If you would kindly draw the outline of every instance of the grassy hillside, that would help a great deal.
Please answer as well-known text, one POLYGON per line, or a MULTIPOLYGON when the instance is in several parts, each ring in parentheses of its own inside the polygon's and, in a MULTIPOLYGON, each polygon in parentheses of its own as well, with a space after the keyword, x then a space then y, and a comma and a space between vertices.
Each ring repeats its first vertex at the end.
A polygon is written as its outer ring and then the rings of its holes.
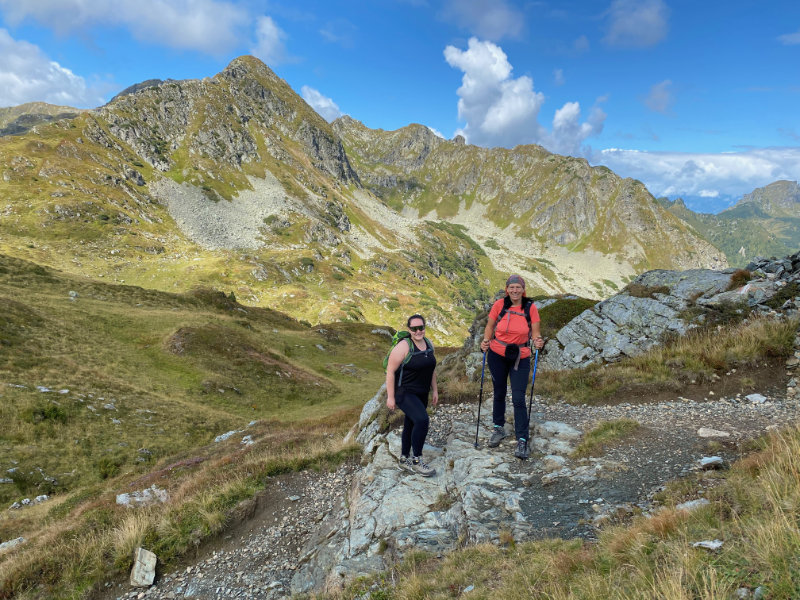
POLYGON ((0 219, 0 252, 92 278, 172 292, 184 292, 198 285, 233 291, 245 305, 280 306, 284 312, 311 323, 342 321, 400 325, 406 313, 426 309, 431 320, 441 325, 431 336, 439 343, 460 343, 476 305, 503 278, 474 242, 459 229, 422 221, 398 228, 382 215, 370 214, 369 205, 378 201, 363 192, 333 129, 258 59, 242 57, 212 79, 161 83, 120 97, 103 108, 36 128, 25 135, 0 137, 0 219), (237 220, 231 227, 233 241, 210 246, 170 212, 169 198, 182 190, 198 223, 217 222, 225 230, 228 214, 207 216, 215 207, 245 212, 243 219, 254 231, 242 236, 237 220), (243 196, 248 194, 259 215, 246 213, 243 196), (253 180, 275 183, 255 192, 253 180))
POLYGON ((6 425, 0 433, 0 467, 16 467, 15 484, 0 486, 0 504, 9 504, 21 494, 67 492, 117 473, 140 470, 145 455, 148 463, 170 454, 208 443, 217 435, 259 419, 288 423, 343 414, 352 415, 382 381, 381 354, 388 338, 370 332, 370 325, 338 324, 313 328, 272 310, 242 306, 221 292, 202 290, 176 295, 70 277, 20 260, 0 257, 0 376, 3 385, 0 418, 6 425))
POLYGON ((241 306, 232 295, 201 288, 179 295, 93 281, 0 255, 0 467, 2 477, 12 481, 0 483, 0 506, 47 493, 52 500, 26 509, 0 511, 0 541, 26 537, 26 544, 15 552, 0 555, 0 597, 80 597, 104 573, 129 569, 133 544, 148 539, 168 560, 222 527, 229 510, 264 487, 270 474, 340 460, 351 450, 339 441, 355 420, 365 399, 371 397, 384 378, 381 361, 389 339, 361 323, 342 323, 312 327, 273 310, 241 306), (163 510, 139 516, 130 539, 118 534, 132 516, 114 503, 115 494, 147 487, 154 483, 179 496, 163 510), (215 437, 232 430, 240 434, 217 444, 215 437), (244 435, 252 436, 252 446, 240 444, 244 435))
POLYGON ((745 266, 757 256, 769 257, 774 256, 779 257, 795 253, 800 247, 800 212, 798 208, 798 190, 796 182, 779 181, 746 195, 735 205, 715 215, 692 212, 680 199, 674 202, 664 199, 659 200, 669 211, 684 221, 711 243, 724 252, 731 266, 745 266))

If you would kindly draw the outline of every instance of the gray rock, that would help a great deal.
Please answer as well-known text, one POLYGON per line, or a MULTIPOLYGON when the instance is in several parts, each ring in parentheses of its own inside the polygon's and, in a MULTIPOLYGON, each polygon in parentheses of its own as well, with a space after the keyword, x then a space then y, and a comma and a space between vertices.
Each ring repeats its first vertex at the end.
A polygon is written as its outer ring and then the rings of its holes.
MULTIPOLYGON (((674 333, 682 335, 706 320, 706 314, 729 304, 741 304, 743 309, 750 307, 757 312, 773 314, 774 310, 764 305, 790 281, 800 280, 800 262, 793 257, 777 261, 764 259, 760 262, 761 270, 754 271, 755 278, 737 290, 728 290, 734 270, 717 271, 706 269, 679 271, 653 270, 640 275, 625 290, 585 311, 564 326, 546 345, 546 353, 542 361, 542 368, 555 370, 585 367, 594 364, 614 362, 625 356, 633 356, 643 353, 661 342, 665 334, 674 333), (693 317, 683 316, 683 311, 692 307, 700 308, 702 313, 693 317), (790 266, 797 264, 797 272, 790 266), (636 291, 636 296, 630 295, 632 290, 636 291)), ((790 316, 796 305, 793 301, 784 307, 784 316, 790 316)))
POLYGON ((766 402, 767 398, 761 394, 755 393, 745 396, 746 400, 754 404, 762 404, 766 402))
POLYGON ((26 541, 24 537, 20 537, 4 542, 0 543, 0 554, 6 551, 16 547, 22 544, 26 541))
POLYGON ((557 471, 559 471, 564 468, 566 464, 566 460, 563 456, 555 455, 547 455, 542 458, 542 467, 545 472, 550 473, 557 471))
POLYGON ((148 587, 152 585, 155 578, 155 570, 157 559, 155 554, 141 547, 136 549, 134 566, 133 566, 130 577, 130 585, 136 587, 148 587))
POLYGON ((700 498, 695 500, 689 501, 676 505, 675 509, 681 511, 685 511, 690 512, 699 508, 710 504, 709 500, 704 498, 700 498))
POLYGON ((716 456, 711 457, 702 457, 699 461, 699 465, 701 469, 707 470, 714 469, 718 469, 724 467, 725 463, 722 457, 716 456))
POLYGON ((711 550, 713 551, 717 550, 723 546, 724 542, 720 540, 717 539, 713 540, 706 540, 692 543, 692 547, 697 548, 701 548, 711 550))
POLYGON ((731 435, 727 432, 704 427, 700 427, 697 432, 698 436, 702 438, 724 437, 728 437, 731 435))
POLYGON ((129 493, 124 493, 116 495, 116 503, 129 508, 167 502, 169 498, 167 490, 161 489, 154 484, 149 488, 129 493))
POLYGON ((239 431, 232 430, 227 432, 223 434, 221 434, 215 437, 214 442, 217 443, 224 441, 228 439, 239 432, 239 431))

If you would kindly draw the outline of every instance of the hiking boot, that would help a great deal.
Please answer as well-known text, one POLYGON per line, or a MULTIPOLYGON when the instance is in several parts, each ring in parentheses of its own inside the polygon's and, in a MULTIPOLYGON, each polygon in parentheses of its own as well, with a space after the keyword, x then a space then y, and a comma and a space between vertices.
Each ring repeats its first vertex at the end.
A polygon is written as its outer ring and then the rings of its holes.
POLYGON ((423 477, 427 477, 431 476, 435 474, 435 469, 431 467, 422 461, 421 457, 415 457, 411 463, 412 470, 423 477))
POLYGON ((410 472, 414 472, 412 465, 411 459, 406 456, 401 456, 398 461, 398 469, 403 470, 410 472))
POLYGON ((524 439, 519 439, 517 445, 514 455, 518 458, 524 460, 529 458, 530 452, 527 441, 524 439))
POLYGON ((493 448, 498 446, 503 439, 508 435, 505 430, 503 426, 494 426, 494 430, 488 442, 488 446, 493 448))

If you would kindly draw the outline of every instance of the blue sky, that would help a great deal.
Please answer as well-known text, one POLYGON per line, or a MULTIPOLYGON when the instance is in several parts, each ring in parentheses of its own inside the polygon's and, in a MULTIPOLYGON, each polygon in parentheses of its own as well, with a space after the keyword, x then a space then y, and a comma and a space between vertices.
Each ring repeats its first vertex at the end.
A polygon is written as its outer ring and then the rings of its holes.
POLYGON ((800 1, 599 0, 595 1, 427 0, 321 1, 155 0, 0 0, 0 107, 36 100, 82 107, 97 107, 126 86, 147 79, 212 77, 237 56, 251 53, 262 59, 327 119, 346 113, 373 128, 392 129, 420 122, 448 139, 459 132, 470 142, 489 147, 537 143, 555 152, 586 157, 592 165, 605 164, 621 175, 641 179, 655 196, 684 197, 694 210, 715 212, 756 188, 780 179, 800 179, 800 1))

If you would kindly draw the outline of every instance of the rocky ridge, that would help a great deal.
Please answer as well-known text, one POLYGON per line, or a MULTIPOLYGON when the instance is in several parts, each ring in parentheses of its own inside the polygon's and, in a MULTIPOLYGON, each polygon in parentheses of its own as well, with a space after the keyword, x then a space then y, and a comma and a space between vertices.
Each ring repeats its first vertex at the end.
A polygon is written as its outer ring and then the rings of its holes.
POLYGON ((659 200, 669 211, 686 222, 711 243, 724 252, 731 266, 744 266, 759 256, 781 256, 794 252, 800 244, 800 227, 797 222, 800 215, 800 187, 795 181, 777 181, 745 195, 734 205, 717 214, 696 213, 688 209, 680 198, 674 202, 659 200))
POLYGON ((405 308, 424 309, 440 327, 440 343, 459 340, 486 293, 512 271, 523 272, 533 286, 546 292, 570 292, 605 297, 644 268, 716 265, 715 251, 659 206, 640 184, 572 158, 553 155, 536 146, 490 150, 438 138, 420 124, 392 132, 373 131, 347 118, 330 126, 265 65, 253 57, 239 57, 215 77, 197 80, 150 82, 134 86, 103 107, 0 142, 3 186, 0 190, 0 213, 12 234, 0 251, 75 273, 149 287, 206 285, 233 291, 248 304, 275 306, 298 318, 325 321, 343 319, 394 324, 405 308))
POLYGON ((626 356, 636 356, 655 346, 671 333, 682 335, 705 322, 719 309, 747 310, 760 314, 774 314, 777 307, 786 315, 796 315, 800 306, 800 252, 780 260, 758 259, 748 265, 745 272, 732 269, 721 271, 706 270, 674 271, 654 270, 640 275, 621 293, 599 303, 569 322, 546 344, 542 367, 556 370, 581 367, 617 361, 626 356), (780 293, 782 299, 778 307, 773 306, 780 293), (744 272, 749 280, 738 279, 744 272))
MULTIPOLYGON (((694 266, 717 268, 726 266, 724 258, 712 247, 657 203, 640 182, 620 178, 604 167, 591 168, 585 160, 551 154, 539 146, 519 146, 510 150, 501 148, 485 149, 439 138, 423 125, 411 125, 395 131, 370 130, 350 117, 340 117, 332 126, 342 138, 362 182, 377 195, 396 206, 416 210, 421 217, 433 213, 459 222, 458 215, 476 204, 485 206, 485 219, 501 229, 511 225, 519 237, 535 239, 543 252, 550 246, 567 246, 573 250, 593 249, 637 266, 687 268, 694 266), (670 255, 661 255, 658 239, 669 241, 670 255)), ((490 237, 470 228, 470 234, 482 242, 490 237)))

